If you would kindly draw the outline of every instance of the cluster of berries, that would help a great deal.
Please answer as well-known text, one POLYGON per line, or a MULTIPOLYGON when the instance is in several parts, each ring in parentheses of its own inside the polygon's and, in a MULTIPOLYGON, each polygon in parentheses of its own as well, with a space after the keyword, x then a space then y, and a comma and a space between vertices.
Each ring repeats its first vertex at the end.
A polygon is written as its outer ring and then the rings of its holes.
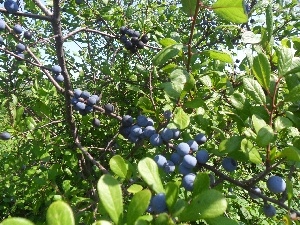
MULTIPOLYGON (((26 48, 24 44, 22 43, 20 43, 16 45, 16 53, 20 58, 24 58, 24 56, 23 52, 24 52, 26 48)), ((15 33, 19 35, 22 34, 23 30, 22 26, 21 26, 18 24, 13 27, 14 34, 15 33)), ((24 34, 24 38, 29 40, 33 37, 32 36, 31 32, 27 31, 25 31, 24 34)), ((5 29, 6 24, 4 20, 0 20, 0 31, 6 30, 5 29)), ((0 45, 4 44, 4 41, 2 37, 0 35, 0 45)))
POLYGON ((63 82, 64 80, 64 78, 62 74, 61 75, 62 70, 60 66, 58 65, 54 65, 51 70, 54 76, 54 79, 58 82, 63 82))
POLYGON ((73 98, 71 99, 71 103, 74 107, 77 112, 78 110, 81 115, 86 115, 91 112, 93 112, 93 106, 100 101, 100 97, 97 95, 92 95, 87 91, 82 91, 79 89, 75 89, 73 98))
POLYGON ((119 38, 120 42, 124 44, 124 47, 128 50, 133 53, 135 53, 139 50, 137 49, 143 49, 145 44, 147 43, 149 39, 148 38, 146 34, 145 34, 141 36, 139 32, 128 28, 124 26, 120 28, 120 32, 121 36, 119 38))
POLYGON ((15 13, 19 10, 19 6, 17 2, 12 0, 6 0, 4 3, 4 8, 10 13, 15 13))
POLYGON ((122 119, 122 124, 120 128, 120 134, 124 136, 123 137, 128 139, 131 143, 136 143, 140 140, 145 139, 149 139, 151 145, 154 146, 159 146, 170 141, 172 139, 178 139, 180 135, 180 131, 177 129, 173 129, 165 128, 158 133, 155 128, 153 120, 143 115, 138 115, 136 123, 133 122, 133 118, 129 115, 125 115, 122 119))

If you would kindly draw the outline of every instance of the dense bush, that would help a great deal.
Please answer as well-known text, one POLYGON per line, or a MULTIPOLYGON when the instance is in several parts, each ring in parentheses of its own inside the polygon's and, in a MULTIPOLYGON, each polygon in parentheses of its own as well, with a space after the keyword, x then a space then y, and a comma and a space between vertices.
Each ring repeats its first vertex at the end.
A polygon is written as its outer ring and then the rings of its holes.
POLYGON ((20 224, 128 224, 207 224, 211 225, 264 224, 299 224, 300 112, 300 10, 298 1, 274 0, 270 1, 214 0, 148 1, 73 0, 67 1, 7 0, 1 5, 0 36, 0 113, 1 120, 0 131, 0 194, 0 211, 1 225, 20 224))

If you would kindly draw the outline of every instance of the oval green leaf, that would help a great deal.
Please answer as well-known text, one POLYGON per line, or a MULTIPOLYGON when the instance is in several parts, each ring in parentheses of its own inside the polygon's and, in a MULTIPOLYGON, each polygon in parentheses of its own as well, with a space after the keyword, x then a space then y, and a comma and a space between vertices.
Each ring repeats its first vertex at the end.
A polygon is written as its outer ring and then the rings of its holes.
POLYGON ((12 218, 8 218, 4 220, 0 223, 2 225, 33 225, 35 224, 30 221, 24 218, 16 217, 10 217, 12 218))
POLYGON ((143 190, 135 194, 130 202, 128 209, 127 216, 127 224, 130 225, 134 225, 135 221, 146 211, 150 203, 151 198, 151 194, 150 190, 143 190))
POLYGON ((182 108, 176 108, 174 115, 174 124, 175 122, 177 126, 178 124, 178 128, 180 129, 184 129, 189 126, 190 121, 190 117, 184 112, 182 108))
POLYGON ((171 45, 161 50, 153 59, 153 64, 156 66, 162 65, 164 64, 170 59, 178 55, 181 50, 183 46, 182 44, 173 44, 175 45, 171 45))
POLYGON ((143 159, 138 163, 138 170, 143 179, 151 189, 155 191, 157 193, 164 193, 165 191, 162 184, 159 174, 158 167, 154 160, 148 157, 147 157, 143 159))
POLYGON ((126 178, 127 173, 127 169, 128 169, 127 165, 124 160, 120 155, 115 155, 110 159, 109 164, 112 171, 118 176, 122 178, 126 178))
POLYGON ((242 0, 218 0, 217 2, 213 4, 212 8, 216 14, 228 21, 235 23, 245 23, 248 21, 248 17, 245 13, 244 8, 244 1, 242 0))
POLYGON ((64 202, 59 200, 60 201, 53 202, 48 209, 47 212, 46 216, 47 224, 52 225, 75 225, 75 222, 73 213, 71 208, 68 204, 64 202))
POLYGON ((102 202, 103 206, 109 215, 112 220, 115 224, 122 224, 123 210, 123 203, 121 187, 118 181, 110 175, 108 174, 104 174, 106 175, 102 175, 97 184, 97 188, 100 200, 102 202))

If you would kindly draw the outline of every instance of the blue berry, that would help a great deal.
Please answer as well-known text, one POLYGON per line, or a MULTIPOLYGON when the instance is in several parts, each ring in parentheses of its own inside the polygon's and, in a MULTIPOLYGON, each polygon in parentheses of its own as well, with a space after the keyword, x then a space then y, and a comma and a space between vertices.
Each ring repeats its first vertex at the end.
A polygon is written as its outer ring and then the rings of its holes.
POLYGON ((165 163, 163 168, 166 173, 171 173, 175 171, 175 165, 171 160, 167 160, 167 162, 165 163))
POLYGON ((133 143, 137 143, 140 139, 139 137, 134 135, 131 133, 130 133, 128 137, 128 140, 133 143))
POLYGON ((86 100, 91 96, 89 92, 87 91, 82 91, 80 97, 84 99, 85 100, 86 100))
POLYGON ((271 217, 275 216, 276 212, 276 211, 275 207, 269 204, 267 204, 263 206, 263 211, 266 216, 267 217, 271 217))
POLYGON ((171 110, 168 110, 164 111, 163 115, 166 120, 170 120, 172 116, 172 114, 171 110))
POLYGON ((75 109, 81 111, 83 111, 85 109, 86 105, 85 104, 81 102, 77 102, 75 106, 75 109))
POLYGON ((5 30, 5 28, 6 24, 4 20, 0 20, 0 30, 5 30))
POLYGON ((89 96, 92 97, 96 99, 96 103, 98 103, 100 101, 100 97, 97 95, 93 95, 89 96))
POLYGON ((32 37, 32 33, 29 31, 25 31, 24 34, 24 38, 28 40, 30 40, 32 37))
POLYGON ((157 163, 158 167, 162 167, 160 168, 164 167, 165 163, 167 163, 167 158, 166 160, 165 156, 161 155, 157 155, 154 157, 154 161, 157 163))
POLYGON ((1 133, 0 134, 0 139, 3 140, 9 140, 11 137, 10 133, 9 133, 5 131, 1 133))
POLYGON ((170 159, 175 165, 179 165, 181 163, 182 159, 182 158, 178 153, 174 152, 173 154, 172 152, 170 159))
MULTIPOLYGON (((253 199, 256 199, 261 198, 255 194, 251 192, 249 192, 249 196, 253 199)), ((255 192, 256 193, 257 193, 261 194, 261 190, 257 187, 254 187, 250 189, 255 192)))
POLYGON ((195 152, 196 151, 198 150, 198 143, 194 140, 189 140, 187 143, 190 147, 191 150, 195 152))
POLYGON ((146 127, 148 123, 147 117, 143 115, 139 115, 137 118, 137 125, 141 126, 142 127, 146 127))
POLYGON ((54 79, 58 82, 63 82, 64 80, 64 79, 63 75, 59 74, 57 75, 55 75, 54 79))
POLYGON ((155 135, 156 131, 154 127, 152 126, 148 126, 146 127, 145 127, 143 131, 143 136, 146 138, 150 138, 154 133, 155 135))
POLYGON ((237 169, 237 165, 238 165, 236 161, 237 160, 232 159, 234 158, 227 157, 222 160, 222 165, 224 169, 228 172, 232 172, 237 169))
POLYGON ((171 129, 165 128, 162 132, 161 130, 160 136, 161 134, 162 139, 166 142, 170 141, 173 137, 173 131, 171 129))
POLYGON ((274 193, 278 193, 283 192, 286 188, 286 183, 281 177, 277 176, 271 176, 267 181, 267 187, 270 191, 274 193))
POLYGON ((200 150, 196 153, 196 157, 197 161, 201 164, 204 164, 208 161, 209 157, 207 150, 203 149, 201 150, 200 150))
POLYGON ((207 140, 206 136, 204 134, 200 133, 199 134, 194 137, 196 138, 194 138, 196 142, 200 145, 205 143, 207 140))
POLYGON ((164 193, 160 193, 156 194, 156 195, 152 197, 151 202, 150 204, 152 209, 155 214, 163 213, 163 212, 167 211, 166 197, 164 193))
POLYGON ((160 135, 158 134, 153 134, 150 138, 150 144, 154 146, 158 146, 162 145, 163 141, 160 135))
POLYGON ((101 124, 99 119, 95 118, 93 118, 92 123, 94 127, 100 127, 101 124))
POLYGON ((21 27, 18 23, 17 26, 16 24, 13 28, 13 31, 17 34, 21 34, 23 31, 22 25, 21 27))
POLYGON ((119 130, 120 134, 123 135, 124 138, 128 138, 130 134, 131 129, 130 125, 129 127, 121 126, 119 130))
POLYGON ((194 179, 195 181, 196 175, 192 173, 188 173, 190 174, 185 175, 182 180, 182 186, 188 191, 192 191, 193 189, 194 179))
POLYGON ((176 149, 179 155, 180 154, 182 156, 189 154, 190 150, 190 147, 187 143, 183 142, 179 144, 176 146, 176 149))
POLYGON ((55 65, 52 67, 52 71, 54 74, 58 74, 62 72, 62 70, 60 66, 59 65, 55 65))
POLYGON ((125 115, 124 117, 123 115, 122 121, 122 125, 126 127, 128 127, 132 125, 133 123, 133 118, 129 115, 125 115))
POLYGON ((197 159, 193 156, 188 154, 184 156, 182 161, 182 165, 186 167, 186 168, 190 168, 190 169, 194 168, 197 164, 197 159))
POLYGON ((88 105, 92 106, 96 104, 97 100, 97 99, 91 96, 91 98, 90 96, 87 100, 87 105, 88 105))
POLYGON ((78 98, 81 96, 82 92, 80 89, 75 89, 74 91, 74 95, 77 99, 78 98))
POLYGON ((4 8, 10 13, 16 13, 18 11, 19 7, 17 3, 18 2, 16 2, 12 0, 6 0, 4 3, 4 8))
POLYGON ((148 121, 147 126, 154 126, 154 122, 151 118, 147 118, 148 121))
POLYGON ((179 170, 180 174, 185 175, 191 173, 192 173, 192 169, 186 167, 181 163, 178 168, 179 168, 179 170))
POLYGON ((172 128, 173 134, 173 139, 178 140, 180 137, 180 130, 176 128, 174 128, 173 130, 172 128))
POLYGON ((137 125, 135 125, 131 127, 131 130, 130 134, 137 137, 141 135, 143 131, 141 127, 137 125))
POLYGON ((104 105, 104 107, 105 113, 109 114, 114 112, 114 106, 111 104, 108 104, 104 105))
POLYGON ((16 45, 16 50, 19 52, 23 52, 25 49, 26 48, 24 44, 20 43, 16 45))
POLYGON ((75 106, 78 102, 79 101, 78 98, 74 97, 71 99, 71 104, 75 106))

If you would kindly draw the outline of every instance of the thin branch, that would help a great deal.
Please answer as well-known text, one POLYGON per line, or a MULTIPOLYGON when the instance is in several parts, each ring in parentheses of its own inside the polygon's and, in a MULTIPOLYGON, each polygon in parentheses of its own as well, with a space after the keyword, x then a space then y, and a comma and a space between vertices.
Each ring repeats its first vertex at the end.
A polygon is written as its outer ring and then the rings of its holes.
MULTIPOLYGON (((13 13, 13 15, 26 17, 30 18, 43 20, 51 22, 50 21, 53 19, 49 16, 45 16, 36 14, 21 12, 15 12, 17 13, 13 13)), ((8 12, 4 9, 4 8, 0 8, 0 12, 6 14, 12 14, 8 12)))
POLYGON ((109 173, 103 166, 92 157, 93 156, 89 154, 82 146, 78 138, 76 138, 75 143, 76 145, 87 158, 96 166, 104 173, 107 174, 109 173))
POLYGON ((52 12, 47 9, 43 3, 39 0, 34 0, 32 1, 36 3, 35 4, 48 16, 51 17, 53 15, 52 12))
POLYGON ((98 30, 91 29, 83 27, 81 28, 80 28, 76 30, 71 32, 61 39, 64 41, 74 35, 81 32, 87 32, 100 34, 100 35, 109 37, 113 38, 117 37, 116 36, 108 34, 104 32, 102 32, 98 30))

